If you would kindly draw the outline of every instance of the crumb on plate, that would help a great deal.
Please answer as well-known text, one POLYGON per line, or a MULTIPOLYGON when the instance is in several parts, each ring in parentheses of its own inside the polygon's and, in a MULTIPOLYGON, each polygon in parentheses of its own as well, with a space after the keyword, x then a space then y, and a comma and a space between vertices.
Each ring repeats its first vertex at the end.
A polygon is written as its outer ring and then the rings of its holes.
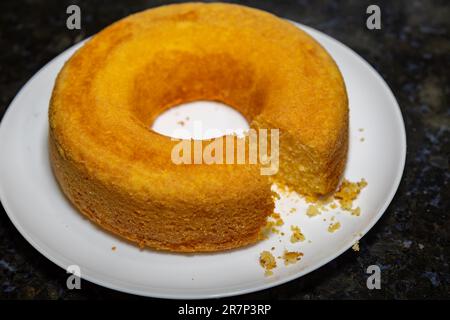
POLYGON ((281 217, 279 213, 272 213, 270 217, 275 220, 274 221, 276 226, 280 226, 284 224, 284 222, 281 217))
POLYGON ((363 178, 358 182, 351 182, 345 178, 334 195, 334 197, 339 203, 342 209, 349 211, 352 209, 353 204, 353 200, 355 200, 363 188, 367 186, 367 181, 363 178))
POLYGON ((317 207, 318 206, 313 205, 309 205, 306 212, 307 216, 312 217, 320 214, 320 212, 317 207))
POLYGON ((304 234, 303 234, 298 226, 291 226, 292 234, 290 240, 291 243, 295 243, 297 242, 304 241, 305 239, 305 238, 304 234))
POLYGON ((276 263, 275 257, 268 251, 262 251, 260 255, 259 262, 261 266, 265 269, 265 275, 268 276, 272 275, 273 274, 272 269, 276 268, 277 264, 276 263))
POLYGON ((285 265, 293 264, 299 261, 303 255, 304 254, 300 252, 290 251, 284 251, 283 257, 285 265))
POLYGON ((350 210, 351 214, 351 215, 356 216, 360 216, 360 212, 361 213, 360 207, 356 207, 356 208, 350 210))
POLYGON ((340 222, 337 222, 333 224, 330 224, 328 228, 328 232, 332 233, 338 230, 341 226, 340 222))

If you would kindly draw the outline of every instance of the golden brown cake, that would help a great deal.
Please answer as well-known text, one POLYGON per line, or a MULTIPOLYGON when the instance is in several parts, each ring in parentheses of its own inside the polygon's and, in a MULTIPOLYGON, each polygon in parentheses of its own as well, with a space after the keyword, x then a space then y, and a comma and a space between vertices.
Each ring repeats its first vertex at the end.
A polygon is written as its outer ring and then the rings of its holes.
POLYGON ((256 242, 261 229, 274 208, 271 187, 273 181, 300 193, 315 196, 327 194, 336 188, 346 161, 348 138, 348 103, 344 83, 336 64, 323 48, 305 33, 290 23, 265 12, 237 5, 190 3, 164 6, 132 15, 106 28, 90 40, 69 59, 59 74, 53 91, 49 112, 50 132, 49 136, 51 165, 63 191, 78 210, 102 227, 141 246, 181 252, 215 251, 239 247, 256 242), (244 115, 253 128, 275 128, 280 130, 280 157, 279 172, 272 177, 261 175, 258 165, 245 164, 215 165, 200 164, 178 165, 171 162, 171 151, 177 142, 148 129, 155 118, 164 111, 178 104, 196 100, 219 101, 234 107, 244 115))

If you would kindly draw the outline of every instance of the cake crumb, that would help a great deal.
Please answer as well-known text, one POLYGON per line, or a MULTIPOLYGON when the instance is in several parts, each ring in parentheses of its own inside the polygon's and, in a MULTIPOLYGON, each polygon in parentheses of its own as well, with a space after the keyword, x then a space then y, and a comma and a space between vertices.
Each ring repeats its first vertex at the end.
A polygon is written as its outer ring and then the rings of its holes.
POLYGON ((339 203, 342 209, 348 211, 352 209, 353 204, 353 200, 355 200, 363 188, 367 186, 367 181, 363 178, 358 182, 351 182, 345 178, 334 195, 334 197, 339 203))
POLYGON ((269 233, 270 235, 271 229, 270 222, 267 222, 265 226, 260 230, 258 237, 259 240, 264 240, 269 238, 269 233))
POLYGON ((362 136, 360 139, 361 142, 364 142, 365 140, 364 136, 363 138, 362 136))
POLYGON ((332 209, 336 209, 337 208, 337 204, 336 203, 332 203, 331 205, 330 203, 330 208, 332 209))
POLYGON ((305 201, 308 203, 317 203, 318 200, 317 197, 309 196, 304 196, 305 201))
POLYGON ((261 266, 265 269, 265 275, 268 276, 272 275, 273 273, 271 270, 275 268, 277 266, 275 258, 269 251, 262 251, 260 255, 259 262, 261 266))
POLYGON ((268 221, 267 221, 265 226, 260 230, 259 236, 260 240, 263 240, 268 238, 270 234, 270 233, 279 234, 280 234, 280 231, 276 228, 284 224, 284 222, 278 213, 273 213, 268 217, 268 221))
POLYGON ((114 251, 116 251, 117 247, 116 249, 116 246, 112 246, 111 250, 114 251))
POLYGON ((271 194, 272 192, 272 199, 273 197, 274 201, 282 199, 281 198, 280 194, 279 194, 276 192, 272 191, 271 194))
POLYGON ((358 130, 361 132, 365 131, 364 130, 364 128, 359 128, 358 130))
POLYGON ((320 214, 320 212, 316 206, 314 205, 309 205, 306 212, 307 216, 312 217, 320 214))
POLYGON ((273 275, 273 271, 271 270, 265 270, 264 276, 265 275, 267 277, 272 276, 273 275))
POLYGON ((272 226, 271 231, 272 233, 276 234, 280 234, 280 232, 277 228, 273 227, 272 226))
POLYGON ((303 253, 299 252, 292 251, 290 252, 285 250, 284 255, 283 253, 284 264, 286 265, 293 264, 299 261, 303 255, 303 253))
POLYGON ((352 247, 352 248, 355 252, 359 252, 360 250, 359 241, 356 241, 352 247))
POLYGON ((181 120, 177 122, 178 125, 183 126, 185 125, 185 122, 181 120))
POLYGON ((336 231, 341 227, 340 222, 335 222, 337 223, 331 224, 330 225, 328 228, 328 232, 332 233, 336 231))
POLYGON ((276 226, 280 226, 284 224, 284 222, 281 217, 279 213, 272 213, 272 215, 270 217, 275 220, 275 224, 276 226))
POLYGON ((291 244, 292 243, 300 242, 305 240, 305 238, 304 234, 303 234, 298 226, 291 226, 292 234, 290 240, 291 244))
POLYGON ((294 207, 290 209, 289 213, 294 213, 298 210, 294 207))
POLYGON ((350 210, 351 214, 351 215, 356 216, 360 216, 360 211, 361 213, 360 207, 356 207, 356 208, 350 210))

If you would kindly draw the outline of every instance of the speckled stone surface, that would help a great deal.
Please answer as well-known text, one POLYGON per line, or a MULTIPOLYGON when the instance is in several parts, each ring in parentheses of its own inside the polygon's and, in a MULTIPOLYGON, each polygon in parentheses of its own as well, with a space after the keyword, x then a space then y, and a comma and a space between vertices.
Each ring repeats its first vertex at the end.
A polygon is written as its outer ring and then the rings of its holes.
MULTIPOLYGON (((381 220, 360 242, 361 251, 357 253, 350 250, 325 266, 299 279, 271 289, 239 297, 245 299, 357 299, 370 298, 393 299, 450 298, 449 280, 450 238, 449 215, 449 156, 450 92, 450 4, 446 1, 376 1, 382 11, 382 30, 370 31, 365 27, 366 9, 373 1, 243 1, 239 3, 263 9, 321 30, 349 46, 369 62, 383 77, 391 87, 401 107, 406 126, 408 141, 407 162, 402 182, 394 199, 381 220), (382 270, 381 290, 367 290, 365 269, 372 264, 378 264, 382 270)), ((131 13, 169 2, 163 1, 73 1, 2 0, 0 4, 0 115, 4 113, 12 99, 33 74, 58 54, 75 43, 95 33, 111 23, 131 13), (66 29, 66 6, 77 3, 82 9, 82 28, 79 32, 66 29)), ((140 299, 137 297, 117 292, 83 281, 81 290, 67 290, 66 285, 66 273, 32 248, 12 225, 2 208, 0 214, 0 298, 20 299, 140 299)))

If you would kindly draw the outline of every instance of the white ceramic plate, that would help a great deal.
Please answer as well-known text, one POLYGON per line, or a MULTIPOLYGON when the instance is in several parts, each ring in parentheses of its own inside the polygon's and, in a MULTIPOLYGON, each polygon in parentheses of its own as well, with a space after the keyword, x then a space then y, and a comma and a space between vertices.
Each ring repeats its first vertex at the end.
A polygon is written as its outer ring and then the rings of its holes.
POLYGON ((278 285, 306 274, 329 262, 348 249, 377 222, 394 196, 403 172, 406 150, 406 140, 403 120, 397 102, 387 85, 368 63, 347 47, 326 35, 303 25, 298 25, 323 45, 335 59, 344 76, 350 100, 350 151, 345 176, 354 181, 364 177, 369 184, 362 192, 356 202, 363 212, 360 217, 354 217, 347 213, 327 212, 318 217, 308 218, 305 213, 306 204, 294 196, 282 198, 276 205, 285 220, 284 237, 275 235, 251 247, 221 253, 192 255, 164 253, 147 250, 143 251, 99 229, 76 212, 60 191, 50 169, 48 155, 47 136, 48 132, 47 113, 49 101, 55 78, 62 65, 81 44, 68 49, 45 66, 22 88, 9 107, 0 127, 0 194, 2 203, 11 220, 19 231, 39 252, 64 269, 73 264, 80 266, 82 278, 106 287, 138 295, 171 298, 201 298, 231 296, 260 290, 278 285), (296 264, 286 266, 279 260, 273 276, 267 277, 257 261, 262 250, 270 250, 271 246, 276 246, 275 257, 286 249, 304 252, 304 258, 296 264), (291 224, 299 225, 309 241, 291 244, 289 238, 291 224), (334 233, 326 232, 332 215, 343 226, 334 233), (297 213, 288 213, 292 207, 297 207, 297 213))

